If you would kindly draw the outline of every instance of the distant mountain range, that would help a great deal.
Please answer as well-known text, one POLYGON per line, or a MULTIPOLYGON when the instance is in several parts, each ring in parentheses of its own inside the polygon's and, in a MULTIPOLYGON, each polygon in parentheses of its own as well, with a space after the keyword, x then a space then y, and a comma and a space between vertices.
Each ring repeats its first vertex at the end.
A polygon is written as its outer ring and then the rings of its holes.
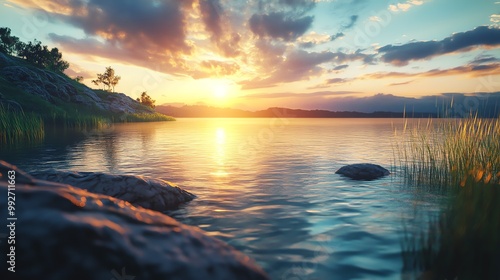
POLYGON ((274 107, 264 110, 254 111, 250 111, 228 108, 223 108, 200 105, 185 105, 180 107, 169 105, 161 105, 156 107, 157 112, 171 116, 181 118, 271 118, 275 117, 296 118, 400 118, 404 117, 411 118, 422 118, 437 117, 436 113, 419 113, 405 114, 402 112, 375 112, 369 113, 350 111, 307 110, 274 107))

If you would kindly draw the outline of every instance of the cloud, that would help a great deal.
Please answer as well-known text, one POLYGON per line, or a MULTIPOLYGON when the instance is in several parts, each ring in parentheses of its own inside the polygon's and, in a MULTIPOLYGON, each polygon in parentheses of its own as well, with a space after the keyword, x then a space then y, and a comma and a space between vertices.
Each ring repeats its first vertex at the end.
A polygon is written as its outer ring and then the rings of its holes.
POLYGON ((423 1, 415 0, 409 0, 408 2, 402 3, 393 4, 389 5, 388 9, 393 12, 398 12, 400 11, 405 12, 407 11, 414 6, 418 6, 423 4, 423 1))
POLYGON ((339 78, 331 78, 333 79, 329 79, 325 82, 328 84, 338 84, 345 83, 349 81, 349 79, 339 78))
POLYGON ((289 17, 284 12, 274 12, 269 14, 254 14, 249 21, 250 28, 253 33, 261 37, 270 37, 274 39, 281 39, 285 41, 292 41, 304 34, 311 26, 313 21, 314 16, 306 16, 298 18, 289 17))
POLYGON ((130 63, 154 69, 159 67, 165 72, 175 74, 185 74, 191 71, 196 71, 196 65, 188 65, 184 57, 190 55, 195 47, 187 39, 187 10, 191 9, 193 0, 181 1, 172 0, 158 1, 154 0, 136 1, 131 0, 115 1, 82 0, 60 1, 52 1, 30 0, 26 1, 10 0, 20 6, 34 10, 43 10, 51 20, 67 23, 85 32, 86 37, 80 39, 54 34, 49 34, 49 38, 63 47, 63 51, 67 51, 90 56, 99 56, 110 59, 115 59, 126 63, 130 63))
POLYGON ((402 82, 398 83, 392 83, 388 85, 390 86, 397 86, 406 85, 411 83, 415 80, 411 80, 411 81, 402 82))
POLYGON ((241 82, 242 89, 251 89, 268 87, 272 87, 281 83, 298 81, 308 79, 313 76, 317 76, 325 71, 319 65, 330 61, 335 58, 335 54, 330 52, 309 52, 301 50, 295 50, 282 59, 280 63, 273 66, 272 71, 267 78, 258 78, 241 82))
POLYGON ((472 30, 454 34, 440 41, 427 41, 413 42, 398 46, 388 45, 382 47, 378 50, 382 55, 381 60, 398 66, 407 65, 410 61, 415 60, 429 59, 436 56, 457 52, 465 52, 475 48, 486 47, 492 47, 500 45, 500 29, 485 26, 481 26, 472 30))
POLYGON ((343 26, 343 30, 346 30, 351 28, 354 27, 354 26, 358 19, 358 15, 352 15, 350 18, 350 22, 345 26, 343 26))
POLYGON ((233 62, 225 62, 212 60, 202 61, 201 66, 203 67, 210 71, 211 73, 216 75, 217 76, 226 76, 235 74, 240 69, 239 65, 233 62))
POLYGON ((495 27, 500 27, 500 14, 492 14, 490 17, 490 22, 492 23, 491 25, 495 27))
POLYGON ((342 64, 344 65, 339 65, 334 68, 333 70, 342 70, 347 68, 350 66, 347 64, 342 64))
POLYGON ((479 55, 481 56, 477 56, 474 60, 469 63, 475 65, 487 63, 500 62, 500 59, 492 56, 484 55, 479 55))
POLYGON ((492 64, 478 65, 473 65, 473 64, 455 67, 453 68, 441 70, 442 69, 435 69, 424 72, 416 73, 390 72, 382 72, 364 75, 363 78, 379 79, 384 78, 397 78, 420 77, 435 77, 457 75, 468 75, 473 77, 477 77, 493 75, 497 75, 500 70, 500 63, 490 63, 492 64))
POLYGON ((263 93, 247 95, 243 96, 243 98, 250 99, 264 99, 287 98, 309 98, 316 97, 325 98, 337 96, 341 95, 356 94, 361 93, 354 91, 319 91, 321 92, 305 93, 283 93, 285 92, 277 93, 263 93))
POLYGON ((72 78, 77 78, 75 77, 80 76, 84 78, 85 79, 95 78, 96 74, 81 68, 81 67, 73 63, 72 63, 69 68, 64 71, 65 74, 72 78))
POLYGON ((339 38, 341 38, 345 36, 346 35, 342 32, 339 32, 334 35, 331 35, 330 40, 331 41, 333 41, 339 38))
POLYGON ((231 25, 226 18, 225 12, 219 0, 208 0, 204 1, 199 1, 200 11, 206 29, 211 35, 211 39, 222 53, 225 57, 233 57, 241 53, 239 44, 241 40, 241 35, 236 32, 231 32, 224 27, 226 27, 231 25))
POLYGON ((301 47, 305 48, 309 48, 326 43, 330 41, 330 36, 326 34, 320 34, 313 31, 309 33, 304 35, 297 39, 297 41, 301 47))

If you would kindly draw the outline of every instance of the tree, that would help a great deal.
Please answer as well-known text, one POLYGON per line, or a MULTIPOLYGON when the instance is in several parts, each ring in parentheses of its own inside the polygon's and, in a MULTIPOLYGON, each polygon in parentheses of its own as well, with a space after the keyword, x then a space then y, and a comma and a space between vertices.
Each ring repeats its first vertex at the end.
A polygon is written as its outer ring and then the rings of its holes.
POLYGON ((62 60, 62 53, 56 48, 49 49, 46 45, 42 45, 40 41, 34 40, 34 42, 30 42, 27 44, 22 43, 17 46, 16 47, 19 56, 25 58, 29 62, 40 67, 46 68, 54 71, 58 71, 62 72, 69 67, 69 62, 62 60))
POLYGON ((73 79, 77 82, 81 83, 84 79, 84 77, 79 75, 77 76, 73 79))
POLYGON ((11 35, 11 29, 7 27, 2 27, 4 28, 0 28, 0 52, 2 52, 8 54, 12 54, 16 51, 16 47, 20 42, 18 37, 12 36, 11 35))
POLYGON ((136 99, 137 101, 146 106, 150 107, 154 109, 155 107, 155 100, 152 99, 147 93, 148 92, 142 92, 141 97, 136 99))
POLYGON ((104 73, 102 74, 97 74, 97 79, 95 80, 90 81, 97 86, 103 85, 103 89, 107 91, 111 91, 114 92, 115 87, 118 83, 121 78, 120 76, 115 75, 115 73, 114 69, 111 66, 107 67, 104 73))

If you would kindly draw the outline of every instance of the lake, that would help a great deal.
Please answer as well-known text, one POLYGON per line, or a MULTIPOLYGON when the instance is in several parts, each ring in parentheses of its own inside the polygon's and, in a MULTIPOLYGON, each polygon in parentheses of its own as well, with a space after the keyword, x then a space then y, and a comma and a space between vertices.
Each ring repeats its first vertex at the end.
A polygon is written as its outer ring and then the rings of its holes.
POLYGON ((427 225, 415 215, 415 211, 424 209, 429 213, 437 213, 439 196, 419 192, 404 185, 394 164, 394 144, 401 140, 393 131, 403 126, 402 119, 296 119, 283 116, 270 119, 179 119, 175 122, 118 124, 103 130, 82 132, 49 130, 44 142, 36 145, 20 145, 4 147, 0 150, 1 158, 27 171, 51 169, 60 169, 142 175, 168 180, 197 195, 197 199, 168 214, 183 223, 200 227, 210 235, 219 238, 255 259, 274 279, 402 279, 401 241, 408 228, 424 229, 427 225), (376 181, 353 181, 335 174, 336 170, 345 164, 366 162, 379 164, 393 171, 391 175, 376 181))

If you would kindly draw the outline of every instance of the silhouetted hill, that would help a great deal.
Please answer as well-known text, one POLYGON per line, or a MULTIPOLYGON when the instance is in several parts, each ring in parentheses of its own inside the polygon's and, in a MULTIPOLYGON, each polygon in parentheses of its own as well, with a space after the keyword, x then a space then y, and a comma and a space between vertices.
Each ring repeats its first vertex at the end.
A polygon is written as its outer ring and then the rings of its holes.
MULTIPOLYGON (((156 107, 157 112, 175 117, 184 118, 269 118, 278 117, 301 118, 402 118, 405 114, 402 112, 377 112, 369 113, 346 111, 336 112, 325 110, 310 110, 281 108, 275 107, 264 110, 254 111, 255 112, 229 108, 223 108, 200 105, 186 105, 182 107, 178 107, 167 105, 161 105, 156 107)), ((430 113, 414 113, 411 115, 405 115, 410 118, 414 117, 423 118, 436 117, 436 114, 430 113)))

